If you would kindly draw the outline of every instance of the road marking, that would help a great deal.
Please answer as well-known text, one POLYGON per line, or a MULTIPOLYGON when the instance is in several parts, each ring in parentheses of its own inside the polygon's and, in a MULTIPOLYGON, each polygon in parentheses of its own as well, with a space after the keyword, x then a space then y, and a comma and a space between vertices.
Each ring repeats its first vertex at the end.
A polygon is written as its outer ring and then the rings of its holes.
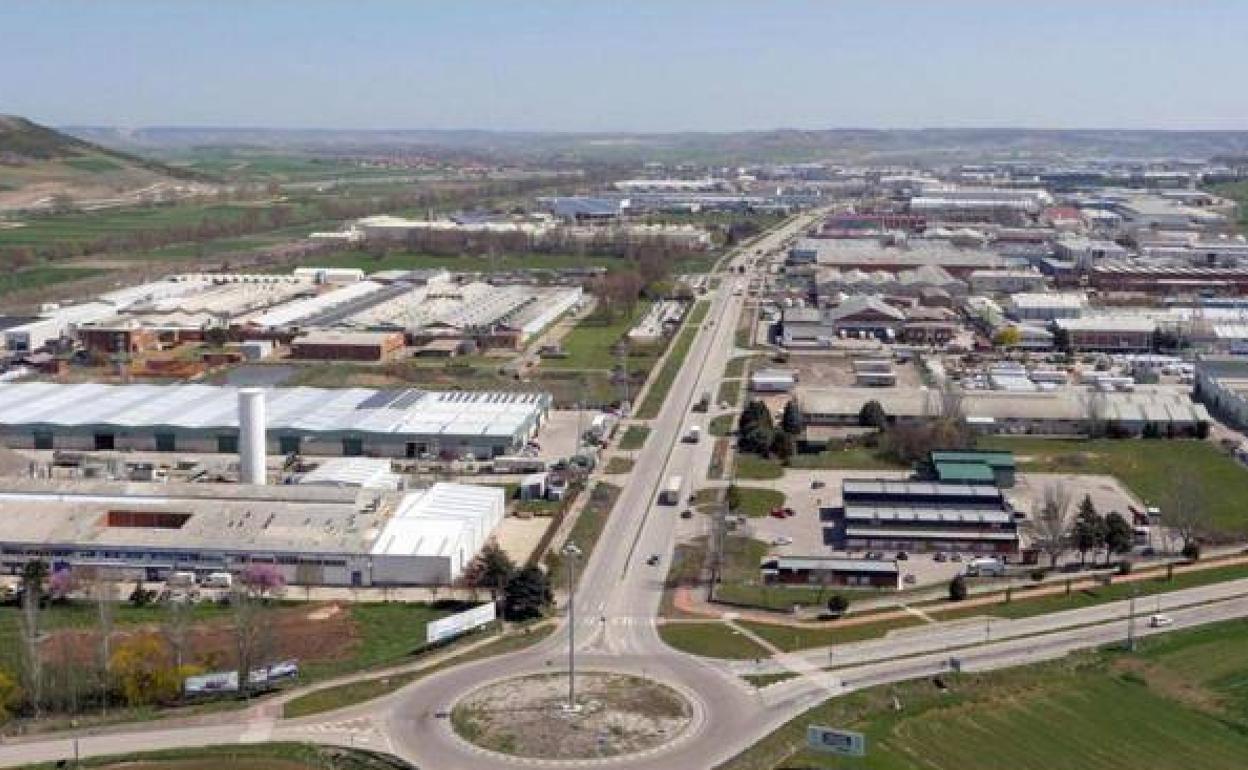
POLYGON ((898 604, 902 609, 908 613, 930 624, 936 624, 939 622, 925 612, 919 609, 906 604, 898 604))

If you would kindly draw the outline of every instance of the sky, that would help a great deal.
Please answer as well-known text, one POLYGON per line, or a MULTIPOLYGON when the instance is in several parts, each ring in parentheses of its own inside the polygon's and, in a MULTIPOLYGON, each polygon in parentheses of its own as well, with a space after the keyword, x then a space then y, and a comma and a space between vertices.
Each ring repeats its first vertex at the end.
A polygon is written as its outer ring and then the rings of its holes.
POLYGON ((292 128, 642 131, 962 127, 1248 129, 1248 103, 1243 91, 1248 0, 861 0, 635 0, 631 2, 423 0, 5 0, 0 3, 0 111, 54 125, 287 127, 292 128))

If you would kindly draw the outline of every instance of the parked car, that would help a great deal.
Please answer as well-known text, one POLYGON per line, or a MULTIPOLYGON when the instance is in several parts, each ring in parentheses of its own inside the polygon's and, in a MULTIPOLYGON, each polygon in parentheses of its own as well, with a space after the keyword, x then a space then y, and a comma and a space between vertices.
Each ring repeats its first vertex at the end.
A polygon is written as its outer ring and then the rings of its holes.
POLYGON ((646 563, 651 566, 657 565, 660 561, 660 555, 656 553, 657 554, 652 554, 647 558, 646 563))
POLYGON ((782 519, 786 518, 783 508, 774 508, 770 511, 769 515, 775 518, 782 519))
POLYGON ((780 546, 791 545, 793 542, 792 538, 784 536, 779 536, 771 539, 771 545, 776 546, 780 546))
POLYGON ((903 561, 908 560, 908 553, 904 551, 899 551, 896 555, 896 560, 903 561))
POLYGON ((903 579, 903 582, 907 585, 912 585, 916 583, 918 578, 913 574, 906 574, 903 579))
POLYGON ((1149 621, 1149 625, 1152 627, 1157 628, 1169 626, 1173 624, 1173 619, 1167 615, 1161 613, 1157 613, 1150 616, 1149 621))
POLYGON ((870 551, 865 554, 864 558, 872 560, 879 560, 883 559, 883 553, 874 551, 870 551))
POLYGON ((693 514, 692 509, 684 509, 680 514, 680 518, 684 519, 688 519, 692 518, 693 514))
POLYGON ((821 480, 816 479, 811 481, 811 489, 821 489, 825 487, 826 483, 821 480))
POLYGON ((947 561, 949 557, 943 552, 937 552, 934 557, 934 560, 937 562, 943 563, 947 561))
POLYGON ((954 552, 950 557, 951 562, 962 562, 962 556, 959 552, 954 552))

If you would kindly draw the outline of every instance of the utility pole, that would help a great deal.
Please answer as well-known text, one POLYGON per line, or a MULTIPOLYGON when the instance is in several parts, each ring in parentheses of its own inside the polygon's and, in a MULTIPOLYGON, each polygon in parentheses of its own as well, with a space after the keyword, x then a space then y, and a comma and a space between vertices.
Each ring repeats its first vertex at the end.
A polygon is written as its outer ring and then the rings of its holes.
POLYGON ((1136 648, 1135 617, 1135 610, 1136 600, 1138 593, 1138 586, 1132 583, 1131 592, 1131 596, 1129 604, 1129 612, 1127 630, 1127 640, 1126 645, 1128 651, 1134 652, 1136 648))
POLYGON ((568 701, 565 710, 572 714, 578 710, 575 700, 575 630, 576 626, 575 607, 575 561, 581 554, 581 550, 572 542, 567 542, 562 550, 566 558, 568 573, 568 587, 569 591, 568 606, 568 623, 569 635, 568 658, 569 677, 568 688, 568 701))

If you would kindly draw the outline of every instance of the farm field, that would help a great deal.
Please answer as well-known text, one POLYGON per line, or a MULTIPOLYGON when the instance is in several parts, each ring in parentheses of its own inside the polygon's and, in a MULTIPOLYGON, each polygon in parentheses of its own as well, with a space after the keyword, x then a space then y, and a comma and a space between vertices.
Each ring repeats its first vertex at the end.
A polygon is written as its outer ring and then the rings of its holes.
POLYGON ((744 753, 720 766, 719 770, 758 770, 832 768, 967 770, 1078 768, 1093 770, 1127 770, 1182 767, 1239 768, 1248 763, 1248 704, 1244 684, 1248 679, 1248 623, 1242 620, 1147 639, 1136 654, 1110 650, 1077 654, 1060 661, 994 672, 954 675, 945 679, 950 691, 942 693, 927 679, 873 688, 827 702, 803 714, 744 753), (814 723, 847 727, 866 733, 868 753, 864 759, 842 759, 804 749, 806 725, 814 723), (894 711, 894 696, 902 707, 894 711))
POLYGON ((14 272, 5 272, 0 275, 0 296, 10 293, 42 288, 62 283, 101 275, 107 271, 101 269, 81 267, 48 267, 40 266, 14 272))
POLYGON ((1194 480, 1194 485, 1207 490, 1216 490, 1216 494, 1207 494, 1205 500, 1212 526, 1222 534, 1248 534, 1248 511, 1241 502, 1248 498, 1248 470, 1209 442, 1196 440, 1133 439, 1057 440, 1004 437, 993 437, 978 441, 980 449, 1001 449, 1016 452, 1020 471, 1078 474, 1113 474, 1147 504, 1159 504, 1176 475, 1181 474, 1194 480))

